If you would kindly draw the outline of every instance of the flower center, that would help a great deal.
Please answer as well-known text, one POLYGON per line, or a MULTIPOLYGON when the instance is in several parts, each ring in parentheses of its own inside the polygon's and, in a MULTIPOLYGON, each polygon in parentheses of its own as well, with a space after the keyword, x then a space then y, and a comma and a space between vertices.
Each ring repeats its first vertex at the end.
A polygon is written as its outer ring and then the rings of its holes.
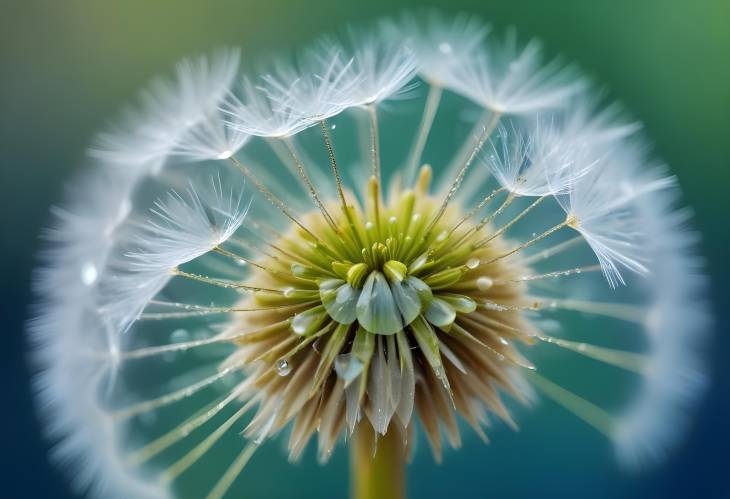
MULTIPOLYGON (((435 330, 449 332, 458 315, 479 314, 478 307, 488 307, 490 290, 496 279, 505 274, 522 274, 525 270, 513 263, 508 268, 492 259, 502 251, 503 243, 498 236, 484 244, 491 227, 467 222, 458 207, 449 207, 437 218, 438 199, 427 194, 431 170, 424 168, 414 188, 383 202, 378 198, 379 188, 375 179, 371 180, 365 206, 331 203, 324 207, 334 225, 316 211, 301 219, 317 240, 313 240, 298 227, 294 227, 276 243, 282 254, 260 266, 271 270, 253 272, 251 285, 269 289, 280 287, 285 280, 286 290, 280 297, 264 291, 255 293, 254 300, 260 304, 278 303, 291 306, 290 330, 301 337, 313 336, 334 325, 360 327, 369 333, 389 336, 421 323, 435 330)), ((520 287, 501 285, 500 294, 521 295, 520 287)))

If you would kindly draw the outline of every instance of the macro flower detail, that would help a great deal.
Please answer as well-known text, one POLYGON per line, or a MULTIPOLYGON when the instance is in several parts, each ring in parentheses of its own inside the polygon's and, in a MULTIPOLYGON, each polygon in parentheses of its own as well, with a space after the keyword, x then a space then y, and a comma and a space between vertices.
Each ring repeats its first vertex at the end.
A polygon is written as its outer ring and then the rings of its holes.
POLYGON ((424 434, 437 461, 445 445, 460 447, 462 420, 484 441, 492 417, 513 428, 541 393, 610 438, 622 463, 636 468, 657 462, 675 441, 704 385, 702 346, 709 319, 704 300, 704 280, 684 212, 675 210, 677 182, 651 162, 634 123, 623 121, 616 105, 603 108, 576 70, 555 60, 544 65, 537 41, 520 46, 512 31, 499 43, 489 27, 470 17, 446 20, 433 12, 425 20, 409 17, 381 22, 371 30, 324 38, 290 61, 282 57, 259 76, 239 75, 238 52, 230 50, 182 62, 171 80, 157 80, 124 119, 125 127, 101 133, 89 155, 98 164, 80 181, 68 207, 56 211, 58 221, 37 287, 42 303, 31 331, 37 347, 39 397, 58 460, 74 462, 74 484, 101 497, 233 497, 245 466, 264 442, 287 431, 289 459, 298 460, 314 439, 319 460, 325 463, 343 440, 350 450, 355 498, 402 498, 403 467, 417 437, 424 434), (552 347, 565 359, 584 358, 613 387, 628 387, 620 411, 601 408, 600 393, 576 393, 571 382, 592 374, 539 353, 552 347), (421 111, 404 126, 392 115, 421 98, 421 111), (589 334, 577 325, 588 316, 606 325, 589 334), (471 125, 454 116, 476 116, 471 125))

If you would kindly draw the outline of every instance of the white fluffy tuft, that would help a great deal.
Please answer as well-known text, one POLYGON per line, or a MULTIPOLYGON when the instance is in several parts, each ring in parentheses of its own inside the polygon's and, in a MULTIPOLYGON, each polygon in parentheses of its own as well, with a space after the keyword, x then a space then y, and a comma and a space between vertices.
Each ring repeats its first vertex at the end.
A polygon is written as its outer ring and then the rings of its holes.
POLYGON ((166 199, 157 201, 152 211, 154 217, 145 228, 132 236, 129 245, 131 249, 110 262, 110 268, 100 282, 101 310, 118 331, 122 332, 127 330, 147 305, 166 285, 173 276, 172 270, 207 253, 230 238, 242 224, 250 206, 250 201, 245 201, 243 184, 227 190, 223 188, 220 177, 214 177, 207 187, 201 188, 190 184, 186 198, 174 191, 168 193, 166 199))
POLYGON ((451 19, 446 18, 436 11, 429 11, 421 21, 408 16, 386 25, 390 36, 397 43, 407 43, 416 56, 419 75, 431 85, 449 89, 458 87, 458 75, 468 64, 473 64, 473 60, 481 50, 484 42, 491 28, 473 16, 458 15, 451 19))
POLYGON ((100 405, 99 395, 107 386, 115 355, 119 352, 118 338, 96 311, 97 278, 105 268, 113 243, 121 237, 119 228, 128 213, 129 196, 133 186, 129 179, 120 177, 120 172, 100 169, 76 182, 78 188, 69 192, 69 207, 56 210, 57 225, 46 237, 54 245, 43 256, 49 264, 35 275, 34 288, 40 300, 36 307, 37 313, 29 325, 33 347, 32 360, 37 372, 34 382, 44 431, 54 444, 51 459, 70 472, 75 490, 81 492, 88 491, 97 497, 156 499, 168 498, 168 491, 159 484, 150 482, 136 472, 129 469, 123 461, 118 427, 100 405))
POLYGON ((452 79, 451 89, 489 110, 503 114, 521 114, 556 108, 586 85, 574 68, 563 66, 559 59, 543 65, 541 44, 533 39, 520 50, 515 30, 509 30, 502 43, 492 40, 467 64, 459 66, 452 79))
POLYGON ((409 84, 416 74, 417 68, 417 62, 414 52, 405 44, 395 42, 388 34, 389 28, 387 24, 382 23, 370 32, 349 31, 349 50, 344 50, 346 54, 351 52, 353 67, 362 81, 352 89, 351 95, 353 106, 365 106, 377 104, 385 100, 404 96, 411 88, 409 84))
MULTIPOLYGON (((218 105, 229 90, 238 69, 239 50, 220 50, 209 58, 204 56, 184 60, 177 65, 174 79, 156 79, 141 95, 138 106, 127 110, 123 117, 122 125, 100 134, 90 152, 92 157, 123 168, 139 168, 145 173, 157 171, 171 152, 193 154, 217 145, 221 132, 220 128, 213 128, 215 140, 208 144, 212 130, 192 135, 200 143, 188 145, 191 137, 185 135, 193 128, 199 125, 206 129, 211 127, 200 123, 215 114, 218 105)), ((231 146, 238 144, 242 137, 231 137, 231 146)))
POLYGON ((704 351, 711 320, 706 297, 707 282, 702 272, 702 262, 695 255, 697 235, 687 229, 688 212, 674 209, 677 193, 676 189, 665 189, 637 198, 638 217, 647 235, 643 250, 650 255, 649 270, 651 274, 650 289, 653 298, 646 324, 649 340, 650 366, 634 401, 623 414, 613 437, 618 457, 623 464, 632 469, 642 468, 656 464, 680 441, 689 426, 691 413, 704 394, 707 383, 707 370, 704 351))

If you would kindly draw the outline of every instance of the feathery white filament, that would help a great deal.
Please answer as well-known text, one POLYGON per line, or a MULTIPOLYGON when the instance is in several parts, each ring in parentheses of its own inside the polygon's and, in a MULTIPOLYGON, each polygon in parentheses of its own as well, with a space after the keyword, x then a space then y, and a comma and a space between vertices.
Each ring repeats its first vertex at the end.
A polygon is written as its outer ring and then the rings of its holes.
POLYGON ((212 113, 229 90, 238 68, 239 50, 221 50, 209 58, 202 56, 195 59, 186 59, 179 63, 173 79, 157 79, 141 94, 139 106, 128 110, 123 117, 123 125, 100 134, 90 152, 91 156, 122 168, 138 168, 144 173, 158 170, 170 152, 180 146, 179 142, 186 132, 212 113))
POLYGON ((230 238, 242 224, 251 203, 245 199, 243 184, 225 190, 219 176, 211 179, 207 187, 199 188, 190 184, 186 198, 174 191, 169 193, 166 199, 158 201, 152 211, 154 218, 130 240, 130 250, 111 263, 113 271, 100 282, 101 309, 116 327, 118 331, 126 331, 137 318, 149 301, 159 293, 173 276, 172 270, 207 253, 230 238))
POLYGON ((408 85, 416 73, 417 65, 415 55, 408 46, 401 44, 396 44, 391 37, 387 36, 387 26, 381 24, 372 32, 359 32, 351 30, 349 34, 350 50, 343 50, 345 54, 351 53, 354 71, 359 75, 360 82, 353 87, 351 95, 353 106, 370 106, 385 100, 401 96, 409 89, 408 85))
POLYGON ((353 67, 352 61, 344 58, 339 48, 322 44, 322 48, 313 49, 291 62, 280 60, 272 70, 261 77, 261 82, 257 83, 248 78, 243 78, 238 95, 229 95, 223 106, 223 112, 229 116, 228 125, 234 129, 250 135, 266 137, 288 137, 337 114, 355 104, 353 93, 361 81, 360 73, 353 67))
POLYGON ((473 63, 473 59, 480 53, 490 28, 477 19, 464 15, 458 15, 452 19, 445 18, 437 11, 430 11, 423 21, 407 16, 387 24, 388 31, 395 43, 403 43, 404 39, 416 56, 419 75, 430 84, 449 89, 456 88, 460 71, 466 66, 473 63))
POLYGON ((652 256, 648 266, 652 277, 649 287, 652 298, 645 325, 648 336, 651 359, 640 390, 635 396, 633 404, 625 410, 613 435, 617 454, 623 464, 632 468, 645 468, 662 460, 688 429, 693 410, 704 393, 708 380, 705 356, 711 317, 705 299, 707 280, 702 273, 703 262, 695 255, 697 235, 688 230, 689 212, 676 209, 678 194, 676 189, 653 190, 636 199, 637 215, 647 233, 646 242, 642 249, 652 256))
POLYGON ((142 472, 128 468, 119 445, 120 431, 99 400, 99 394, 108 392, 120 351, 119 338, 97 310, 98 277, 104 274, 108 259, 117 240, 125 236, 121 227, 130 210, 130 192, 133 186, 125 171, 101 168, 77 181, 76 189, 69 191, 70 207, 56 211, 57 225, 47 236, 54 245, 44 256, 50 264, 35 275, 35 287, 43 292, 44 299, 37 307, 37 316, 29 323, 34 346, 33 365, 40 370, 34 381, 45 432, 54 444, 51 456, 60 465, 72 471, 74 488, 79 492, 88 491, 95 495, 114 498, 135 497, 146 499, 163 499, 169 496, 166 489, 149 483, 142 472))
POLYGON ((573 185, 593 167, 595 162, 579 147, 567 147, 562 143, 564 135, 549 124, 544 124, 539 119, 526 130, 517 128, 513 122, 510 126, 500 125, 496 136, 482 153, 482 159, 501 186, 511 193, 521 196, 540 196, 564 194, 570 191, 573 185))
POLYGON ((559 59, 542 66, 541 47, 540 43, 533 40, 520 50, 515 31, 510 29, 501 43, 490 40, 483 50, 466 65, 461 65, 455 73, 451 89, 489 110, 503 114, 521 114, 559 107, 569 97, 580 89, 584 84, 573 68, 563 66, 559 59))
MULTIPOLYGON (((36 287, 44 299, 32 327, 40 373, 36 383, 59 461, 73 461, 77 486, 104 497, 166 498, 171 492, 147 471, 146 460, 229 410, 234 413, 167 471, 171 480, 204 457, 249 408, 259 407, 249 426, 239 430, 250 443, 213 487, 212 496, 226 492, 255 448, 297 416, 289 456, 300 456, 316 417, 320 459, 327 460, 343 428, 366 422, 380 435, 420 417, 438 435, 439 418, 452 445, 460 443, 450 404, 468 408, 468 422, 481 436, 487 408, 513 425, 497 394, 483 387, 473 374, 481 357, 505 377, 495 381, 513 386, 517 399, 531 390, 524 372, 535 367, 518 352, 504 355, 469 332, 482 328, 509 349, 522 332, 498 314, 519 315, 525 330, 544 325, 532 316, 564 309, 644 326, 650 340, 647 354, 540 336, 549 343, 616 365, 632 365, 642 384, 638 396, 619 417, 545 379, 543 385, 567 407, 612 435, 621 461, 634 466, 655 462, 678 437, 705 384, 701 347, 709 316, 703 298, 705 282, 691 253, 695 240, 684 231, 685 214, 674 210, 674 180, 648 162, 644 148, 634 136, 640 125, 622 120, 617 106, 601 109, 574 69, 555 60, 544 65, 537 41, 520 47, 513 31, 499 44, 489 37, 490 28, 471 17, 444 18, 433 12, 424 19, 380 23, 370 33, 351 31, 343 42, 327 38, 288 62, 281 60, 262 76, 239 77, 237 50, 181 62, 173 79, 154 81, 120 129, 101 134, 91 154, 103 164, 71 194, 71 207, 54 210, 60 225, 48 233, 54 245, 36 287), (381 158, 378 104, 407 94, 419 76, 431 86, 407 166, 411 174, 429 154, 428 140, 438 140, 439 102, 450 92, 467 98, 456 100, 489 120, 463 159, 478 155, 495 179, 464 169, 437 217, 426 217, 421 197, 428 200, 429 168, 424 168, 412 192, 379 183, 381 158), (246 372, 248 381, 223 388, 225 395, 184 414, 186 421, 143 448, 133 470, 123 441, 131 419, 119 418, 101 401, 126 363, 170 361, 185 352, 211 362, 201 351, 224 343, 236 352, 218 365, 222 371, 164 396, 134 404, 134 418, 167 405, 190 403, 232 370, 246 372), (651 303, 648 317, 634 304, 566 297, 546 285, 549 279, 585 279, 600 266, 577 262, 541 268, 551 256, 565 257, 583 239, 594 252, 611 287, 628 282, 626 270, 648 276, 635 289, 651 303), (372 168, 345 168, 335 152, 335 126, 349 121, 336 116, 350 108, 364 108, 369 112, 368 150, 353 163, 372 164, 372 168), (293 192, 264 161, 236 156, 241 148, 264 137, 282 161, 292 161, 301 192, 293 192), (160 344, 148 341, 146 328, 176 322, 202 324, 203 336, 160 344), (324 300, 318 275, 339 282, 345 290, 335 301, 358 295, 352 310, 324 300), (202 184, 193 169, 211 166, 245 174, 260 192, 247 195, 241 177, 214 176, 202 184), (382 266, 353 293, 350 271, 362 255, 364 266, 382 266), (523 286, 526 294, 489 301, 444 291, 501 292, 523 286), (316 125, 321 128, 319 158, 309 150, 310 140, 294 136, 316 125), (253 303, 217 303, 217 296, 231 291, 253 293, 253 303), (501 247, 516 227, 536 221, 532 236, 501 247), (567 214, 561 223, 546 222, 545 206, 556 202, 567 214), (312 166, 328 160, 337 177, 338 201, 330 178, 312 166), (249 327, 221 334, 217 321, 232 318, 249 327), (350 193, 342 179, 350 177, 373 190, 350 193), (487 253, 458 266, 450 267, 468 249, 487 253), (546 242, 568 226, 580 233, 573 239, 546 242), (180 307, 179 311, 142 314, 149 304, 180 307), (505 275, 474 276, 489 265, 505 266, 505 275), (374 193, 373 204, 359 212, 349 204, 374 193), (161 187, 168 193, 152 205, 150 220, 139 220, 161 187), (316 379, 322 406, 304 386, 310 377, 316 379), (174 158, 186 163, 149 178, 174 158), (390 214, 388 200, 403 197, 402 204, 390 214), (274 204, 263 203, 248 214, 255 195, 274 204), (515 259, 525 248, 537 248, 531 257, 515 259), (423 407, 441 414, 426 422, 423 407), (217 276, 209 276, 193 266, 212 268, 217 276), (526 292, 542 284, 547 294, 526 292), (414 321, 403 327, 404 309, 414 321), (389 258, 402 249, 403 262, 389 258), (136 326, 139 317, 156 320, 136 326), (235 237, 247 217, 246 232, 235 237), (169 301, 154 301, 163 292, 169 301)), ((384 150, 382 165, 392 162, 384 150)))

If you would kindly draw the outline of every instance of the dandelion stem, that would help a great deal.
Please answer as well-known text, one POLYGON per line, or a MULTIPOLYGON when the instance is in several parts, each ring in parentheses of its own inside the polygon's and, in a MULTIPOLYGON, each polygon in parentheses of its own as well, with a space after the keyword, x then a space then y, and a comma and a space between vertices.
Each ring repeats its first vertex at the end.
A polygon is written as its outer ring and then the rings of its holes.
POLYGON ((289 207, 262 184, 253 174, 250 169, 233 156, 232 155, 229 159, 247 178, 253 182, 256 187, 266 199, 279 209, 282 213, 306 233, 315 241, 319 240, 316 236, 295 217, 293 216, 289 207))
POLYGON ((341 204, 342 211, 351 229, 350 238, 356 247, 361 247, 362 243, 359 238, 357 232, 354 228, 355 223, 352 217, 352 213, 348 207, 339 170, 337 164, 333 145, 330 134, 328 130, 326 120, 321 120, 320 125, 323 138, 333 172, 335 177, 336 185, 341 204))
POLYGON ((475 247, 481 247, 501 235, 541 203, 542 203, 547 196, 542 196, 538 198, 509 222, 489 236, 476 244, 475 247))
POLYGON ((370 141, 372 165, 372 173, 376 178, 379 185, 381 180, 380 156, 379 145, 379 134, 377 114, 377 110, 374 104, 370 104, 367 108, 369 116, 370 126, 370 141))
POLYGON ((615 426, 615 422, 612 416, 603 409, 534 372, 530 372, 530 378, 535 385, 547 396, 560 405, 605 435, 611 435, 615 426))
POLYGON ((552 300, 548 298, 539 298, 536 303, 537 307, 541 309, 549 308, 566 310, 614 318, 628 322, 641 323, 646 319, 646 310, 640 306, 623 303, 599 302, 585 300, 565 299, 552 300))
POLYGON ((471 210, 460 219, 449 232, 452 234, 462 225, 468 220, 472 217, 491 201, 494 197, 506 189, 503 187, 494 190, 487 196, 483 198, 477 206, 471 210))
POLYGON ((258 446, 256 443, 252 442, 242 449, 242 450, 237 457, 221 477, 207 496, 206 499, 221 499, 225 494, 253 455, 258 446))
POLYGON ((535 337, 545 343, 549 343, 607 364, 640 374, 644 372, 647 364, 647 356, 637 353, 603 347, 582 342, 577 342, 540 334, 535 337))
POLYGON ((161 345, 157 346, 145 347, 135 350, 126 351, 121 354, 123 359, 127 360, 132 359, 137 359, 164 354, 170 352, 184 352, 192 349, 215 344, 234 343, 238 340, 254 338, 253 339, 269 336, 289 327, 291 320, 287 319, 282 321, 250 331, 243 332, 228 336, 222 336, 218 335, 210 338, 161 345))
POLYGON ((249 411, 254 404, 255 398, 254 401, 250 400, 240 408, 222 424, 220 425, 203 440, 191 450, 165 470, 162 479, 169 482, 174 480, 186 471, 208 452, 212 447, 216 443, 222 438, 227 431, 249 411))
POLYGON ((429 233, 437 223, 443 215, 449 203, 459 189, 468 170, 471 165, 484 144, 498 124, 501 114, 495 111, 488 123, 484 127, 474 147, 469 156, 459 171, 454 180, 435 216, 429 225, 426 232, 429 233))
POLYGON ((279 270, 273 269, 269 267, 264 266, 248 258, 224 249, 218 246, 213 249, 213 251, 219 254, 232 259, 235 261, 241 261, 251 265, 271 274, 276 275, 290 275, 290 274, 279 270))
POLYGON ((177 442, 183 439, 210 420, 243 394, 248 387, 244 382, 229 393, 226 397, 216 400, 188 419, 165 434, 130 454, 127 459, 129 464, 133 466, 138 466, 144 463, 177 442))
POLYGON ((362 421, 355 430, 350 446, 350 461, 351 499, 405 499, 405 452, 403 435, 392 425, 384 436, 376 435, 372 427, 368 421, 362 421))
POLYGON ((527 265, 534 263, 538 261, 545 260, 574 246, 583 241, 583 235, 579 235, 565 241, 528 256, 524 259, 523 263, 527 265))
POLYGON ((319 209, 325 220, 336 233, 339 233, 339 229, 324 205, 320 198, 317 190, 312 183, 307 174, 296 150, 296 146, 291 138, 289 137, 283 139, 286 146, 296 166, 299 175, 309 191, 311 197, 315 204, 319 209))
POLYGON ((550 272, 541 274, 527 275, 511 279, 494 280, 493 285, 505 285, 511 283, 533 281, 567 276, 590 272, 601 271, 601 265, 591 265, 589 266, 578 267, 550 272))
POLYGON ((148 401, 141 402, 135 405, 113 412, 112 415, 115 419, 126 419, 169 405, 178 401, 183 400, 210 386, 238 369, 236 366, 231 366, 220 371, 210 376, 175 391, 148 401))
POLYGON ((262 307, 224 307, 204 306, 193 304, 152 300, 147 305, 165 306, 182 309, 184 311, 174 312, 146 312, 140 315, 140 320, 152 320, 175 319, 233 313, 251 312, 274 311, 299 307, 314 304, 314 301, 308 302, 262 307))
POLYGON ((431 85, 429 89, 418 132, 413 143, 406 166, 404 177, 405 182, 410 183, 414 176, 418 167, 441 99, 443 88, 438 85, 431 85))
POLYGON ((320 123, 320 128, 322 132, 323 139, 335 178, 338 194, 340 198, 343 209, 346 215, 348 212, 346 208, 347 204, 343 188, 340 173, 337 164, 331 137, 328 130, 326 120, 322 120, 320 123))
MULTIPOLYGON (((463 242, 479 233, 484 227, 495 219, 511 204, 515 197, 513 193, 510 193, 496 210, 482 219, 474 226, 458 237, 456 241, 451 243, 451 247, 458 247, 463 242)), ((491 196, 485 199, 486 200, 492 197, 491 196)), ((501 191, 502 189, 497 190, 501 191)))
POLYGON ((454 178, 459 169, 464 163, 475 146, 480 132, 488 123, 492 113, 485 111, 474 124, 456 154, 455 154, 445 170, 439 185, 439 190, 444 187, 443 182, 448 180, 454 178))
MULTIPOLYGON (((490 264, 502 259, 510 256, 530 246, 551 235, 570 224, 570 220, 567 220, 551 228, 516 247, 489 260, 480 263, 480 265, 485 265, 490 264)), ((486 244, 489 240, 483 240, 474 247, 478 247, 481 245, 486 244)))
POLYGON ((183 271, 178 268, 175 268, 170 271, 174 275, 190 279, 196 281, 227 289, 233 289, 257 292, 267 292, 277 294, 284 294, 284 291, 280 290, 251 286, 213 278, 206 276, 183 271))

